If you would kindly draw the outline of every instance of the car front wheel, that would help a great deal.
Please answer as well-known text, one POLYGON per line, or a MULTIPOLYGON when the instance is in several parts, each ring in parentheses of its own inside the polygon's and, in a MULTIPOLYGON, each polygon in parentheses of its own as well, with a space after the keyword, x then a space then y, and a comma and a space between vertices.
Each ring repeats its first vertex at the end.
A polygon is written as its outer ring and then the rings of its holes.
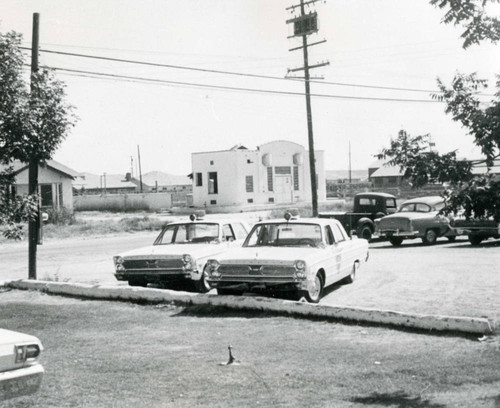
POLYGON ((476 246, 480 244, 483 240, 483 238, 477 235, 471 235, 469 236, 469 240, 471 244, 471 245, 476 246))
POLYGON ((436 243, 438 235, 437 235, 436 231, 432 229, 428 229, 425 233, 425 234, 422 238, 423 243, 426 245, 432 245, 436 243))
POLYGON ((311 303, 318 303, 320 300, 322 296, 323 292, 324 284, 322 276, 318 273, 315 277, 313 284, 309 289, 304 292, 303 291, 303 295, 308 302, 311 303))
POLYGON ((201 278, 197 281, 195 281, 195 288, 197 292, 202 293, 206 293, 211 290, 210 283, 209 285, 207 274, 207 268, 205 267, 202 274, 201 278))
POLYGON ((396 247, 400 246, 402 244, 403 240, 403 238, 399 237, 390 237, 389 240, 392 245, 396 247))
POLYGON ((357 262, 356 261, 353 265, 350 275, 347 276, 344 280, 345 283, 350 284, 354 282, 356 275, 357 270, 359 267, 359 263, 357 262))

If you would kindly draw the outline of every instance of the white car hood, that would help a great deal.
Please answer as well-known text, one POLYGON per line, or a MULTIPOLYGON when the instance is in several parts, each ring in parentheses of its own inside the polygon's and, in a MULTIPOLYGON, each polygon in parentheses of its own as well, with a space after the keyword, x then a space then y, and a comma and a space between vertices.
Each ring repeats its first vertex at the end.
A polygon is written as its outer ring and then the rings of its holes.
POLYGON ((308 258, 315 257, 325 249, 321 248, 299 247, 278 247, 265 246, 261 247, 242 247, 232 249, 220 255, 217 260, 222 263, 244 263, 248 261, 265 263, 276 262, 293 262, 296 260, 302 260, 307 261, 308 258))
POLYGON ((205 257, 222 252, 228 249, 228 243, 220 243, 218 244, 185 244, 153 245, 136 249, 119 254, 119 256, 126 258, 129 257, 137 257, 144 256, 149 257, 153 255, 156 256, 174 257, 181 256, 184 254, 188 254, 195 258, 200 258, 205 257))
POLYGON ((4 329, 0 329, 0 345, 23 344, 29 343, 41 345, 39 339, 34 336, 29 335, 22 333, 17 332, 4 329))

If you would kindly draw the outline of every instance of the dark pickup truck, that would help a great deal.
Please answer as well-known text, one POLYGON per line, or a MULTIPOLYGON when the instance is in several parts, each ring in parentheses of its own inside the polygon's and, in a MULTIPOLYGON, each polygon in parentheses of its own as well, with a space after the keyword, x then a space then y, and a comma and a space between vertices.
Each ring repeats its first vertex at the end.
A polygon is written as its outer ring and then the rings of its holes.
POLYGON ((339 220, 349 234, 354 230, 358 237, 370 240, 375 230, 375 225, 374 220, 389 214, 395 213, 397 209, 396 199, 392 194, 382 193, 366 192, 368 193, 359 193, 354 196, 354 207, 352 212, 323 212, 319 214, 319 218, 333 218, 339 220))
POLYGON ((491 238, 500 239, 500 222, 497 222, 491 219, 481 220, 468 220, 459 218, 451 221, 450 226, 456 231, 458 236, 464 234, 468 235, 469 240, 472 245, 479 245, 484 240, 491 238))

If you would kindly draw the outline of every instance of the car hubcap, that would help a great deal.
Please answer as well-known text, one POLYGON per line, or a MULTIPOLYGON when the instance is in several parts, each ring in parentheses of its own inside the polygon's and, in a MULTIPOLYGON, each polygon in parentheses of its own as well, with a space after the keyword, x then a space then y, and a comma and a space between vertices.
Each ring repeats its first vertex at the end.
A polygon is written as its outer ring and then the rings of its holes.
POLYGON ((436 235, 434 231, 431 230, 427 232, 427 240, 431 242, 432 242, 436 239, 436 235))
POLYGON ((321 286, 321 281, 319 277, 320 276, 316 276, 313 287, 309 290, 309 294, 310 298, 314 300, 318 298, 320 294, 321 286))

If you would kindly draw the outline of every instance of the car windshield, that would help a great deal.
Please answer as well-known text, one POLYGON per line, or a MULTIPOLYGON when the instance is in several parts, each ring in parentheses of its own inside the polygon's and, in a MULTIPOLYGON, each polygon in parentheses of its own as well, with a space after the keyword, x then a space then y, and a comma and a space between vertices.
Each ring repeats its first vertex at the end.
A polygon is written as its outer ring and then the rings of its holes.
POLYGON ((185 224, 175 224, 167 225, 163 230, 154 243, 154 245, 182 244, 195 243, 207 243, 216 241, 219 237, 219 225, 215 223, 187 223, 185 224))
POLYGON ((422 203, 408 203, 406 204, 402 204, 400 208, 399 212, 417 212, 424 213, 429 212, 433 209, 428 204, 422 203))
POLYGON ((318 246, 322 241, 321 228, 318 224, 295 223, 271 223, 267 224, 260 224, 254 227, 244 243, 243 247, 276 246, 305 247, 318 246))

